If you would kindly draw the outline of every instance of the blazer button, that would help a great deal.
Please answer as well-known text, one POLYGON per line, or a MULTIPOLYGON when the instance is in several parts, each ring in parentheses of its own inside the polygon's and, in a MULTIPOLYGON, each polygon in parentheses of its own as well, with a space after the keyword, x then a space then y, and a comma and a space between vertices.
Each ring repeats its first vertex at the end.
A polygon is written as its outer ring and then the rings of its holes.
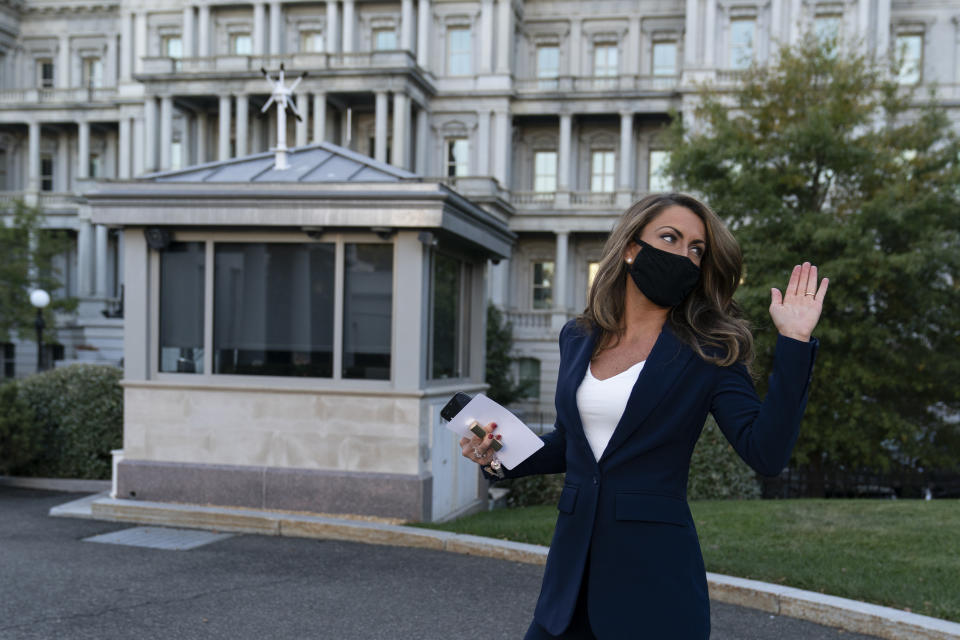
POLYGON ((594 485, 598 485, 599 483, 599 479, 597 475, 594 475, 593 478, 593 483, 594 485))

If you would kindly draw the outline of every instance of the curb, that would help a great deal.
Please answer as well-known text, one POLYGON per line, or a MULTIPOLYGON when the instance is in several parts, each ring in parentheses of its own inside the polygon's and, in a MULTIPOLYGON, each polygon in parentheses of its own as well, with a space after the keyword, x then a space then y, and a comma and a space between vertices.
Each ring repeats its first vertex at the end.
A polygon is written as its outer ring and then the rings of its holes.
POLYGON ((74 493, 85 493, 109 491, 113 482, 109 480, 86 480, 51 478, 41 478, 10 476, 0 476, 0 486, 5 486, 30 489, 45 490, 74 493))
MULTIPOLYGON (((93 518, 99 520, 294 537, 331 539, 373 544, 424 548, 532 564, 545 565, 548 547, 430 529, 291 512, 272 512, 250 509, 138 501, 92 496, 50 510, 52 515, 93 518)), ((891 608, 809 591, 707 572, 710 600, 732 604, 890 640, 960 640, 960 624, 891 608)))

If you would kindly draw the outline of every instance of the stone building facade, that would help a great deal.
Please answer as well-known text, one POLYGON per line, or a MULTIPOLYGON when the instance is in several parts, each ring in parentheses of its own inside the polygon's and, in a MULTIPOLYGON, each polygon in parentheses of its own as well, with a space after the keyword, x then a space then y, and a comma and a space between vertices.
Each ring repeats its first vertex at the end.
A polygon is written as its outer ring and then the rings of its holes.
MULTIPOLYGON (((276 143, 275 115, 258 118, 270 91, 259 68, 307 72, 295 98, 305 120, 289 123, 289 138, 299 146, 327 141, 448 184, 484 208, 505 215, 518 238, 511 257, 487 268, 487 291, 513 322, 519 376, 531 383, 530 398, 521 404, 531 422, 551 422, 557 358, 556 333, 566 319, 584 307, 589 277, 616 215, 644 193, 668 187, 657 172, 666 155, 660 136, 671 109, 690 113, 695 82, 733 82, 739 68, 767 58, 777 42, 795 42, 807 29, 857 40, 878 56, 896 47, 908 58, 902 82, 939 85, 940 98, 960 117, 960 9, 953 3, 931 0, 382 0, 277 1, 0 0, 0 204, 20 197, 43 208, 49 228, 66 229, 75 239, 75 249, 62 258, 66 293, 80 298, 79 312, 63 320, 59 336, 67 361, 81 355, 117 361, 122 339, 123 239, 116 231, 93 223, 83 196, 93 181, 123 179, 266 151, 276 143)), ((21 375, 34 371, 35 346, 19 342, 3 345, 4 375, 21 375)))

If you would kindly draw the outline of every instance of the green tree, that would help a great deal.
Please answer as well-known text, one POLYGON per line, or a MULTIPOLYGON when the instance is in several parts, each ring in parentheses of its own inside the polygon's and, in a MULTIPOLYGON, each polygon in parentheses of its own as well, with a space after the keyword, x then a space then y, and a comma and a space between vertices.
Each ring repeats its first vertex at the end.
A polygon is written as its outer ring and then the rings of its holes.
POLYGON ((771 287, 784 288, 792 266, 808 258, 832 281, 816 335, 822 341, 803 427, 794 455, 795 464, 889 467, 893 464, 954 465, 960 434, 954 418, 960 411, 960 338, 960 146, 941 107, 896 83, 896 67, 809 36, 801 44, 780 50, 773 65, 751 68, 732 92, 706 88, 695 111, 696 127, 675 121, 671 128, 672 150, 668 171, 677 188, 701 194, 734 231, 744 252, 745 276, 737 297, 756 329, 757 359, 754 368, 762 388, 769 374, 776 334, 768 315, 771 287))
MULTIPOLYGON (((42 229, 43 216, 39 209, 27 206, 21 201, 15 201, 10 211, 0 211, 0 308, 0 341, 9 341, 14 335, 26 340, 33 336, 36 310, 30 303, 29 294, 32 289, 41 288, 51 293, 62 287, 60 275, 54 267, 54 258, 68 249, 70 240, 63 231, 51 231, 42 229)), ((69 298, 53 297, 51 303, 44 311, 44 318, 49 332, 55 327, 53 311, 69 311, 76 307, 76 300, 69 298)))
POLYGON ((510 354, 513 347, 512 326, 510 322, 504 318, 502 312, 492 304, 488 304, 487 311, 486 334, 486 357, 485 380, 489 387, 485 395, 503 405, 507 405, 520 398, 525 390, 523 386, 514 381, 511 371, 511 365, 514 359, 510 354))

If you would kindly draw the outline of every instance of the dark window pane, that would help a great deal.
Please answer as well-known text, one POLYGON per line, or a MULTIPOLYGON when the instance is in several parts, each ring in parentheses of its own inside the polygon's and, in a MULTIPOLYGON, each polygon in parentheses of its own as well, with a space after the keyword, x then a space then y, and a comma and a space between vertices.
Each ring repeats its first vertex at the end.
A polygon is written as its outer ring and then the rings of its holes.
POLYGON ((331 377, 333 368, 333 321, 335 245, 331 243, 218 243, 215 248, 214 321, 214 372, 226 374, 331 377))
POLYGON ((345 244, 345 268, 343 322, 343 378, 390 379, 392 320, 393 246, 388 244, 345 244))
POLYGON ((442 254, 435 254, 433 264, 432 317, 432 370, 432 379, 459 377, 458 351, 460 324, 459 312, 461 305, 461 262, 453 258, 442 254))
POLYGON ((159 372, 202 373, 203 351, 205 245, 201 242, 175 243, 160 253, 160 275, 159 372))

